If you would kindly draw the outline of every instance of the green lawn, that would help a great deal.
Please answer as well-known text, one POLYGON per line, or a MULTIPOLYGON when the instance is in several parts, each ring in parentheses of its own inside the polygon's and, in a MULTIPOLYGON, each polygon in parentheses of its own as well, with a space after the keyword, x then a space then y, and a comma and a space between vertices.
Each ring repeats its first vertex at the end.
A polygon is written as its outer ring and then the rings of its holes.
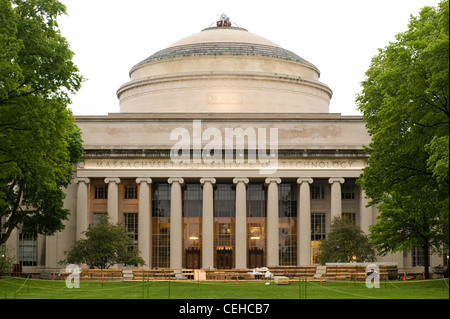
MULTIPOLYGON (((277 285, 272 282, 267 286, 264 281, 259 282, 241 281, 236 286, 236 282, 204 282, 182 281, 157 281, 143 282, 139 281, 129 282, 119 282, 105 281, 104 283, 97 281, 80 281, 80 288, 67 289, 65 281, 41 280, 37 279, 9 278, 0 280, 0 299, 52 299, 299 299, 301 292, 299 281, 291 281, 289 285, 277 285)), ((398 281, 381 282, 380 288, 367 288, 364 282, 351 282, 350 287, 347 282, 323 282, 322 286, 317 282, 308 282, 306 289, 306 299, 449 299, 448 279, 442 280, 398 281)))

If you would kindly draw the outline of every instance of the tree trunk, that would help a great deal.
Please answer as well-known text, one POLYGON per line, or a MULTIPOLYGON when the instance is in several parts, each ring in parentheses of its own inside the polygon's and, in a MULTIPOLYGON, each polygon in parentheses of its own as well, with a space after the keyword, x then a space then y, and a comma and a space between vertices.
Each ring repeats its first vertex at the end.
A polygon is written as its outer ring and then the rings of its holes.
MULTIPOLYGON (((23 180, 17 184, 18 188, 17 192, 17 196, 14 202, 14 204, 11 210, 11 214, 7 220, 8 227, 6 233, 5 232, 3 236, 0 236, 0 246, 6 243, 6 242, 9 238, 12 232, 16 227, 19 222, 19 218, 17 218, 18 210, 22 197, 22 192, 24 185, 25 184, 23 180)), ((11 189, 17 185, 13 183, 12 182, 11 189)))

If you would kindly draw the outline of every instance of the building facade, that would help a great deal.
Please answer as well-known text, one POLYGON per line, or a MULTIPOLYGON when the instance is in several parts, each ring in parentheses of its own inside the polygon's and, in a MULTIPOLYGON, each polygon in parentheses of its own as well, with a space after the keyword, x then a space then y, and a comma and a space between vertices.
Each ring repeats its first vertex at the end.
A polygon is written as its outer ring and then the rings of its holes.
MULTIPOLYGON (((117 94, 120 104, 120 112, 103 116, 76 116, 75 122, 82 130, 85 152, 83 161, 74 166, 73 181, 66 192, 65 206, 72 212, 64 231, 50 237, 29 238, 16 231, 8 242, 19 254, 19 260, 27 272, 62 268, 58 263, 91 223, 95 223, 100 214, 108 214, 111 222, 120 222, 134 235, 136 247, 149 268, 249 268, 284 265, 312 265, 321 239, 325 238, 334 216, 344 216, 368 232, 378 213, 376 207, 367 207, 368 199, 356 182, 369 156, 362 147, 371 141, 361 117, 329 113, 332 90, 319 80, 321 74, 316 66, 271 41, 242 29, 218 22, 218 27, 210 27, 177 42, 135 65, 130 72, 130 81, 119 88, 117 94)), ((422 270, 420 256, 413 252, 390 254, 377 260, 397 262, 400 270, 422 270)), ((438 257, 432 256, 432 265, 441 263, 438 257)))

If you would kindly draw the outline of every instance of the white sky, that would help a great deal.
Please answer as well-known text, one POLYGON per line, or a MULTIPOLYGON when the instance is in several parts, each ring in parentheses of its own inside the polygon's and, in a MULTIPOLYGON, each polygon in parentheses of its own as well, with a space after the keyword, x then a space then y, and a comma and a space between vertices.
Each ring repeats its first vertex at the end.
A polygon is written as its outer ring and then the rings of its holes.
POLYGON ((129 81, 129 72, 132 66, 158 51, 187 36, 199 32, 219 19, 219 14, 225 12, 231 21, 253 33, 262 36, 295 53, 318 67, 321 73, 320 81, 328 85, 333 91, 329 112, 347 115, 359 115, 355 101, 356 94, 361 91, 360 84, 373 56, 377 54, 377 50, 384 47, 394 40, 397 33, 406 31, 411 14, 417 15, 423 6, 437 6, 439 0, 264 0, 157 0, 59 0, 67 6, 68 15, 60 18, 59 23, 62 35, 66 37, 75 55, 74 60, 82 75, 87 78, 81 89, 72 99, 71 109, 75 115, 102 115, 119 112, 119 102, 115 93, 121 85, 129 81))

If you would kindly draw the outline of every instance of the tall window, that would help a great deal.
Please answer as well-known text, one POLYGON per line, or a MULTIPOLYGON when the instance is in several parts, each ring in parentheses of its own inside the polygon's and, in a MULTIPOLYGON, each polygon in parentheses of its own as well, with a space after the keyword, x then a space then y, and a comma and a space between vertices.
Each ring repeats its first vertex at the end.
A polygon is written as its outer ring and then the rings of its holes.
POLYGON ((266 232, 265 228, 266 224, 266 188, 262 182, 258 184, 249 184, 247 188, 247 219, 246 217, 247 225, 247 237, 248 259, 248 267, 251 268, 261 267, 265 264, 266 254, 264 253, 266 246, 266 232))
POLYGON ((183 193, 183 247, 183 266, 187 268, 199 268, 201 263, 200 256, 201 242, 202 205, 203 193, 201 185, 197 183, 193 184, 186 184, 183 193))
POLYGON ((93 223, 94 227, 98 225, 102 216, 106 216, 108 214, 105 212, 94 212, 93 215, 93 223))
MULTIPOLYGON (((235 198, 236 196, 234 186, 233 184, 224 184, 218 183, 214 189, 214 248, 215 246, 214 255, 214 266, 218 268, 222 266, 218 264, 224 261, 218 259, 217 251, 227 251, 234 255, 235 239, 235 198)), ((232 264, 234 264, 234 258, 232 258, 232 264)))
POLYGON ((281 183, 278 188, 279 206, 279 243, 280 247, 279 258, 279 264, 282 266, 296 265, 297 261, 297 225, 297 210, 296 191, 297 185, 292 183, 281 183))
POLYGON ((156 183, 152 185, 152 259, 152 268, 168 268, 170 265, 170 205, 171 189, 169 183, 156 183))
POLYGON ((105 185, 95 185, 95 189, 94 198, 97 199, 107 199, 107 186, 105 185))
POLYGON ((214 217, 235 217, 235 190, 231 184, 217 184, 214 190, 214 217))
POLYGON ((36 236, 31 234, 23 233, 25 232, 19 232, 19 263, 23 266, 37 266, 37 243, 36 236))
POLYGON ((165 217, 170 218, 170 205, 171 189, 169 183, 157 183, 152 185, 152 217, 165 217))
MULTIPOLYGON (((419 247, 414 247, 411 252, 412 254, 412 263, 413 267, 420 266, 422 267, 425 266, 425 252, 423 248, 419 247)), ((428 254, 428 260, 426 261, 428 266, 430 265, 430 260, 429 258, 430 254, 428 254)))
POLYGON ((320 241, 325 238, 325 213, 312 213, 311 216, 311 256, 312 260, 311 263, 314 264, 318 262, 317 257, 316 258, 318 251, 319 253, 320 245, 320 241))
POLYGON ((321 199, 325 199, 325 188, 324 186, 316 185, 312 185, 311 188, 311 199, 316 200, 321 199))
POLYGON ((202 189, 200 184, 186 184, 183 193, 183 217, 202 217, 202 201, 203 197, 202 189))
POLYGON ((279 206, 279 218, 290 217, 297 217, 297 210, 296 189, 297 185, 292 183, 281 183, 278 188, 279 206))
POLYGON ((138 199, 138 190, 137 185, 125 185, 125 190, 124 199, 138 199))
POLYGON ((355 199, 355 188, 354 186, 344 185, 341 190, 342 194, 342 199, 355 199))
POLYGON ((342 215, 343 220, 347 221, 346 222, 351 224, 354 225, 356 224, 356 213, 352 212, 343 212, 342 215))
POLYGON ((135 250, 137 250, 138 240, 138 214, 136 213, 124 213, 124 223, 126 231, 128 232, 133 240, 134 244, 130 247, 130 249, 135 250))
POLYGON ((218 233, 219 241, 229 241, 231 238, 231 223, 218 223, 218 233))
POLYGON ((247 188, 247 217, 266 217, 266 190, 263 184, 249 184, 247 188))

